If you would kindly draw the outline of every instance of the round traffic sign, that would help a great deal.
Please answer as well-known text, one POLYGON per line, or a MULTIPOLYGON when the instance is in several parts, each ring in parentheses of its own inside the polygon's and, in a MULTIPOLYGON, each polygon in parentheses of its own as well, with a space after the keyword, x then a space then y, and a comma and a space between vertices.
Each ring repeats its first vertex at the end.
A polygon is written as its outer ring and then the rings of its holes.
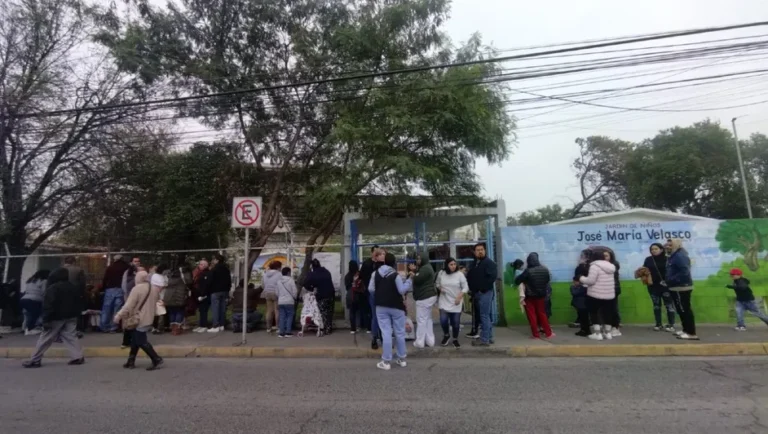
POLYGON ((257 222, 259 218, 260 214, 260 209, 257 203, 252 200, 248 199, 242 201, 238 203, 235 209, 234 217, 238 224, 245 226, 250 226, 257 222), (249 205, 249 208, 253 207, 252 211, 247 209, 245 205, 249 205))

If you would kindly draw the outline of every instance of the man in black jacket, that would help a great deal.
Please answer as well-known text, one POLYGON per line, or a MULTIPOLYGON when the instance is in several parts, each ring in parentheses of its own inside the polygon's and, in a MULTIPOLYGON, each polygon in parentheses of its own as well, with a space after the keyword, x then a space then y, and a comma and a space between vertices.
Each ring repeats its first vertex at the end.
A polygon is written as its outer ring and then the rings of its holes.
POLYGON ((384 254, 382 249, 380 249, 378 245, 374 245, 371 249, 371 257, 364 261, 360 269, 360 276, 368 298, 368 308, 365 314, 368 319, 369 317, 370 328, 369 332, 372 333, 372 339, 371 348, 375 350, 378 349, 378 342, 381 338, 377 319, 375 313, 374 297, 368 293, 367 288, 369 288, 371 278, 375 272, 383 263, 384 254))
POLYGON ((232 281, 231 274, 224 257, 220 254, 216 254, 212 261, 213 269, 211 270, 210 281, 208 288, 208 293, 211 301, 212 317, 212 327, 207 331, 213 333, 223 331, 225 323, 226 305, 232 285, 232 281))
POLYGON ((473 346, 488 346, 492 343, 493 337, 493 332, 491 319, 492 305, 494 299, 495 285, 497 278, 497 266, 495 262, 486 256, 486 249, 484 243, 479 243, 474 246, 474 253, 475 259, 467 275, 468 286, 473 298, 473 311, 475 307, 479 315, 480 323, 480 340, 471 342, 473 346))
POLYGON ((47 350, 59 337, 69 352, 71 358, 68 364, 73 365, 80 365, 84 363, 83 351, 76 334, 77 321, 85 305, 85 296, 83 289, 70 282, 69 270, 63 267, 53 271, 49 277, 43 304, 43 331, 38 340, 35 351, 30 359, 22 364, 26 368, 36 368, 41 366, 42 357, 47 350))

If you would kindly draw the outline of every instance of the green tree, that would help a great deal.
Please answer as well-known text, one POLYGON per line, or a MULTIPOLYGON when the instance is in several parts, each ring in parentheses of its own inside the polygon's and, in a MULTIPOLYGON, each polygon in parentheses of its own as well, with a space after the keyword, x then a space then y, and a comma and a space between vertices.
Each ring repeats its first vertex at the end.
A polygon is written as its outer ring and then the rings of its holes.
POLYGON ((103 20, 114 25, 105 29, 100 39, 120 60, 121 67, 144 78, 146 82, 167 81, 180 93, 208 94, 271 86, 271 90, 204 99, 176 108, 180 114, 191 115, 212 128, 236 129, 256 167, 266 176, 250 193, 264 196, 263 225, 254 243, 254 260, 276 226, 280 214, 299 207, 306 218, 303 224, 312 231, 310 244, 327 239, 340 222, 345 207, 357 205, 359 195, 392 195, 419 191, 436 195, 479 194, 479 183, 473 167, 476 157, 498 162, 508 156, 508 141, 514 124, 504 109, 502 88, 491 80, 499 71, 492 64, 336 81, 274 89, 276 85, 332 79, 366 71, 384 72, 445 62, 480 59, 485 51, 477 37, 455 52, 440 28, 449 13, 448 0, 415 0, 350 2, 345 0, 208 1, 183 0, 162 9, 141 0, 134 2, 141 19, 121 22, 114 13, 103 20))
POLYGON ((763 251, 768 250, 768 219, 755 219, 753 220, 730 220, 722 222, 719 227, 716 235, 716 239, 720 244, 720 250, 724 252, 735 252, 743 254, 745 264, 753 271, 757 271, 759 267, 758 254, 763 251))
MULTIPOLYGON (((638 145, 626 166, 627 188, 626 200, 629 205, 676 211, 697 215, 725 219, 743 218, 747 215, 738 168, 738 163, 733 138, 729 130, 710 120, 706 120, 687 127, 676 127, 665 130, 638 145)), ((764 215, 765 203, 760 200, 754 204, 755 215, 764 215)), ((756 189, 756 185, 750 181, 749 187, 756 199, 765 195, 756 189)))
MULTIPOLYGON (((6 243, 12 255, 28 255, 51 237, 76 224, 83 213, 76 211, 91 207, 113 180, 108 175, 108 169, 120 156, 125 145, 117 133, 139 129, 146 110, 131 104, 152 95, 131 76, 113 68, 105 50, 88 43, 95 29, 93 18, 98 10, 84 1, 72 0, 8 0, 0 9, 0 191, 0 242, 6 243), (98 105, 113 105, 130 104, 107 111, 91 110, 98 105)), ((10 261, 9 278, 18 282, 25 258, 15 258, 10 261)))
POLYGON ((554 204, 539 208, 533 211, 529 211, 523 212, 515 216, 511 216, 507 218, 507 226, 525 226, 542 225, 556 222, 572 218, 571 210, 565 209, 559 204, 554 204))

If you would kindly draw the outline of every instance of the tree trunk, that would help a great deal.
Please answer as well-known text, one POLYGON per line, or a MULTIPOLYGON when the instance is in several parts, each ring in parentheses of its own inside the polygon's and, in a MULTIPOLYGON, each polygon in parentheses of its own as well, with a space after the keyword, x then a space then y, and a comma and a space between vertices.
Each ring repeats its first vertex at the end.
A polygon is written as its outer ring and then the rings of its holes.
POLYGON ((755 272, 759 270, 758 254, 757 247, 753 245, 753 246, 748 249, 745 253, 744 257, 744 261, 748 268, 753 272, 755 272))

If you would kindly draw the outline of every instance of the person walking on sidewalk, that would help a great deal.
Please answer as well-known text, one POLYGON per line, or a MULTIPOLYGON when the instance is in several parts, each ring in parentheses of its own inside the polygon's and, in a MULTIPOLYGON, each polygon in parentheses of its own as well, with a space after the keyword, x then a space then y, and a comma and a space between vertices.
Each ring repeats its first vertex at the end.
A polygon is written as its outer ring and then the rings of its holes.
POLYGON ((735 308, 737 321, 736 331, 746 331, 744 316, 745 311, 749 311, 768 325, 768 315, 762 312, 756 302, 748 279, 744 278, 742 270, 735 268, 730 271, 730 276, 734 283, 725 286, 734 290, 736 294, 735 308))
POLYGON ((396 363, 403 368, 407 366, 406 360, 407 355, 406 342, 406 310, 404 300, 404 296, 411 288, 412 283, 410 278, 404 279, 396 270, 396 259, 394 255, 386 252, 384 262, 374 274, 370 282, 369 291, 374 297, 378 322, 382 335, 382 360, 376 365, 379 369, 390 370, 392 357, 392 341, 394 332, 397 356, 396 363))
POLYGON ((437 301, 437 294, 435 286, 435 273, 429 261, 428 255, 422 253, 416 256, 414 264, 410 274, 413 286, 413 298, 415 302, 417 323, 416 326, 416 338, 413 345, 417 348, 432 347, 435 345, 434 327, 432 316, 432 311, 433 307, 437 301))
POLYGON ((224 332, 227 302, 229 297, 229 293, 232 288, 232 277, 225 258, 220 254, 215 254, 212 262, 213 266, 208 287, 209 296, 211 300, 212 318, 212 327, 207 331, 210 333, 224 332))
POLYGON ((495 284, 497 277, 497 266, 495 262, 486 256, 486 249, 484 243, 479 243, 474 246, 474 253, 475 259, 467 275, 468 285, 475 301, 480 320, 480 340, 471 342, 473 346, 488 346, 493 343, 493 326, 491 320, 492 308, 492 304, 494 300, 495 284))
POLYGON ((464 295, 468 293, 469 289, 466 277, 462 272, 458 271, 458 266, 455 258, 447 258, 444 267, 438 274, 435 284, 439 292, 438 304, 440 313, 440 322, 443 333, 442 346, 447 346, 451 340, 452 335, 452 343, 455 348, 460 348, 460 344, 458 340, 460 328, 460 319, 462 311, 464 295), (451 333, 449 335, 449 324, 451 333))
POLYGON ((279 320, 278 337, 283 338, 288 338, 293 337, 292 328, 295 315, 295 307, 298 295, 298 290, 291 274, 292 271, 290 267, 284 267, 281 272, 281 277, 277 284, 277 301, 279 313, 279 320))
POLYGON ((102 282, 102 287, 105 292, 103 305, 101 311, 101 330, 104 332, 109 332, 113 333, 117 331, 118 326, 111 322, 113 316, 115 312, 119 311, 125 300, 122 287, 123 280, 123 276, 129 268, 129 264, 125 262, 122 255, 115 255, 113 263, 108 266, 105 272, 102 282))
MULTIPOLYGON (((143 269, 141 265, 140 258, 134 257, 132 259, 128 269, 124 272, 121 285, 123 293, 123 300, 127 299, 130 293, 130 291, 135 285, 135 276, 137 272, 143 269)), ((123 335, 121 349, 130 348, 130 342, 131 330, 123 330, 123 335)))
POLYGON ((282 276, 281 273, 282 263, 279 261, 271 261, 263 276, 262 283, 263 289, 261 297, 265 299, 266 305, 266 328, 268 334, 273 331, 272 325, 275 325, 274 331, 279 328, 279 315, 278 302, 277 285, 282 276))
POLYGON ((136 274, 136 285, 132 290, 125 304, 113 319, 116 324, 122 322, 123 327, 131 330, 131 344, 128 361, 122 366, 127 369, 135 369, 135 361, 140 348, 150 358, 152 365, 146 369, 149 371, 157 369, 163 363, 163 359, 157 354, 147 337, 148 332, 152 329, 159 292, 151 289, 148 272, 141 271, 136 274))
POLYGON ((613 322, 615 290, 614 274, 617 268, 604 258, 603 252, 595 251, 589 266, 588 275, 579 278, 580 283, 587 287, 587 306, 590 312, 590 318, 592 333, 588 337, 594 340, 613 339, 611 332, 613 322))
POLYGON ((59 268, 50 273, 43 302, 43 331, 40 335, 34 352, 31 358, 23 363, 24 368, 37 368, 41 366, 41 361, 45 352, 56 341, 60 339, 64 344, 70 355, 69 365, 80 365, 84 363, 83 351, 76 333, 78 319, 85 306, 85 294, 74 284, 69 281, 69 271, 65 268, 59 268))
POLYGON ((531 252, 527 258, 527 268, 515 279, 515 283, 520 289, 520 303, 524 307, 532 332, 532 338, 536 339, 540 338, 540 328, 544 330, 545 335, 548 340, 555 336, 551 329, 545 309, 545 304, 548 290, 551 280, 551 275, 549 269, 541 264, 537 253, 531 252))
POLYGON ((670 290, 674 301, 676 310, 681 320, 683 330, 675 333, 678 339, 687 340, 699 340, 696 331, 694 314, 691 305, 691 299, 693 288, 693 282, 691 274, 691 262, 688 253, 682 246, 682 239, 668 239, 666 248, 668 253, 666 283, 670 290))

